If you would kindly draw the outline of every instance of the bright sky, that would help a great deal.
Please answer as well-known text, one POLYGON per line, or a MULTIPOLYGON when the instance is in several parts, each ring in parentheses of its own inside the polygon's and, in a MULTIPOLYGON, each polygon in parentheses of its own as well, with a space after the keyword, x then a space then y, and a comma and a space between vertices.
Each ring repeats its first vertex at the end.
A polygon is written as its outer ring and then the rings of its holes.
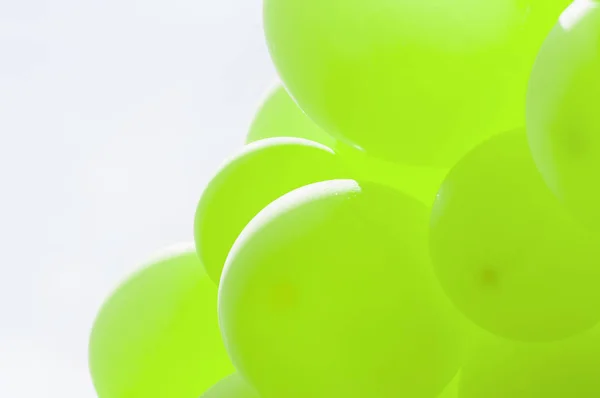
POLYGON ((125 276, 160 249, 192 238, 193 211, 202 189, 224 158, 240 147, 256 107, 275 78, 261 32, 261 0, 0 0, 0 303, 0 396, 14 398, 95 398, 87 373, 87 343, 89 327, 102 300, 125 276))

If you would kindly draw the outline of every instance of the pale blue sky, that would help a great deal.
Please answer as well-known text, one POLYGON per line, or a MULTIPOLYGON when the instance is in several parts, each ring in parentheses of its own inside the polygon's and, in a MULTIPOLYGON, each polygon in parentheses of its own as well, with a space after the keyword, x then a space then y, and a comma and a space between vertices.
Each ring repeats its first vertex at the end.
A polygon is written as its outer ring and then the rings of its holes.
POLYGON ((192 239, 192 221, 196 202, 208 179, 225 157, 240 147, 257 105, 276 77, 261 32, 261 0, 0 0, 0 242, 0 397, 95 398, 88 376, 86 355, 88 330, 103 299, 120 280, 163 247, 192 239))

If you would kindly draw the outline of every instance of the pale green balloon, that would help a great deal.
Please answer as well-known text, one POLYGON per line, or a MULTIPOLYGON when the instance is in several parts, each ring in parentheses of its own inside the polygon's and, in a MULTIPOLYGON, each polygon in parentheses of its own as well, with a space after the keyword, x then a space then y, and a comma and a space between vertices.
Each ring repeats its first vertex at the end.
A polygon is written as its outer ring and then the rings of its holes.
POLYGON ((544 183, 531 158, 523 130, 498 135, 476 148, 461 160, 450 172, 441 187, 432 211, 430 238, 430 250, 436 273, 445 291, 455 304, 469 319, 490 332, 512 339, 526 341, 546 341, 560 339, 591 327, 600 320, 600 250, 595 239, 568 214, 544 183))
POLYGON ((401 192, 379 185, 348 180, 335 180, 311 184, 286 194, 262 210, 246 227, 236 241, 228 257, 219 288, 219 320, 228 352, 236 368, 257 390, 263 398, 329 398, 333 397, 356 398, 436 398, 456 374, 461 364, 465 337, 465 330, 458 314, 449 303, 435 280, 427 253, 428 210, 426 206, 401 192))
POLYGON ((303 112, 289 95, 283 86, 278 85, 268 93, 269 94, 255 116, 252 123, 246 139, 247 144, 253 142, 266 138, 283 137, 293 137, 302 138, 317 142, 334 149, 337 145, 336 140, 319 127, 303 112))
POLYGON ((198 255, 212 280, 218 284, 227 255, 236 238, 250 220, 272 201, 293 190, 308 184, 335 178, 344 178, 350 176, 334 151, 320 144, 303 139, 286 137, 288 138, 270 138, 247 145, 242 151, 227 161, 209 183, 200 199, 195 216, 195 238, 198 255))
POLYGON ((452 166, 464 153, 490 135, 523 125, 526 87, 532 65, 542 42, 570 0, 434 0, 412 1, 364 0, 264 0, 264 24, 269 50, 280 77, 292 96, 311 119, 337 139, 359 146, 371 154, 398 162, 446 168, 452 166))
POLYGON ((260 398, 260 397, 254 388, 247 383, 237 372, 220 381, 203 394, 200 398, 260 398))
POLYGON ((600 9, 597 1, 577 0, 564 12, 542 47, 531 75, 527 101, 527 121, 528 137, 533 156, 547 183, 553 191, 580 220, 597 231, 600 227, 600 207, 598 201, 600 190, 597 182, 600 171, 600 115, 597 104, 600 94, 600 9))
POLYGON ((217 289, 205 273, 193 248, 156 260, 126 280, 106 301, 96 318, 89 341, 89 363, 91 375, 99 398, 134 398, 197 397, 216 382, 234 371, 225 351, 219 330, 217 316, 217 289))
POLYGON ((597 328, 582 334, 553 343, 519 343, 502 340, 489 341, 474 351, 472 356, 467 359, 461 374, 458 398, 588 398, 600 396, 600 334, 597 328))

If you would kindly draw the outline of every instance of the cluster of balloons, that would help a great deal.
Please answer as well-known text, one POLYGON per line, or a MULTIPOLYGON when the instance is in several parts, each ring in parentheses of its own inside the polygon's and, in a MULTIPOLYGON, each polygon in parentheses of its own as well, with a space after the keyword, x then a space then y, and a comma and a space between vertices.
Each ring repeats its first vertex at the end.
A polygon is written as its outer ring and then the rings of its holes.
POLYGON ((195 245, 154 261, 123 283, 107 301, 96 318, 90 340, 90 369, 99 398, 583 398, 600 397, 600 215, 598 177, 600 169, 600 2, 587 0, 467 0, 405 1, 369 0, 264 0, 265 31, 270 52, 283 84, 271 92, 253 121, 245 147, 223 165, 201 195, 195 217, 195 245))

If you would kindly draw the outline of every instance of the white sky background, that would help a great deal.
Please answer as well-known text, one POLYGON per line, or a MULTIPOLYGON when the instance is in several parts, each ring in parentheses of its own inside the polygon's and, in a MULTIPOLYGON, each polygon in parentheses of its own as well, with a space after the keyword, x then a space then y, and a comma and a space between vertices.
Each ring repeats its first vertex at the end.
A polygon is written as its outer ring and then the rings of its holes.
POLYGON ((95 398, 87 373, 87 334, 99 306, 115 285, 152 254, 176 242, 192 240, 193 213, 202 189, 224 158, 240 147, 256 107, 275 78, 261 31, 261 0, 0 0, 0 398, 95 398))

